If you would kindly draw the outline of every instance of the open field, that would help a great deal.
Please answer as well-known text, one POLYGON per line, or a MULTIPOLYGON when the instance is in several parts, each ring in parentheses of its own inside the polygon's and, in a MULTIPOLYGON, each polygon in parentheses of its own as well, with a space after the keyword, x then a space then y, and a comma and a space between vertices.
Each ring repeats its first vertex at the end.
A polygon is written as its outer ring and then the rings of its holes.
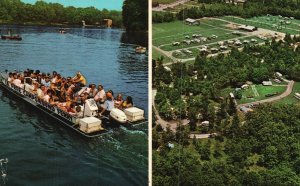
MULTIPOLYGON (((255 44, 264 43, 265 41, 261 39, 256 36, 247 36, 242 38, 242 42, 243 40, 247 40, 250 41, 251 39, 255 39, 258 41, 254 43, 244 44, 242 44, 242 45, 238 47, 233 45, 228 46, 228 49, 226 50, 221 50, 219 45, 218 44, 214 42, 214 43, 207 44, 208 48, 208 51, 211 52, 211 49, 214 48, 215 48, 223 52, 229 51, 230 49, 235 48, 241 49, 246 45, 251 45, 255 44)), ((187 59, 197 55, 200 53, 200 48, 196 46, 196 47, 191 48, 187 49, 189 50, 193 53, 192 54, 188 54, 183 51, 179 50, 176 50, 176 51, 172 53, 172 56, 177 58, 180 59, 187 59)), ((164 49, 164 47, 161 48, 164 49)))
POLYGON ((248 44, 257 44, 265 42, 256 36, 259 33, 251 32, 246 32, 235 29, 229 26, 227 21, 218 19, 210 18, 204 18, 200 20, 200 25, 196 26, 193 26, 185 24, 181 21, 176 21, 168 23, 161 23, 153 24, 153 45, 165 51, 164 55, 172 58, 171 55, 176 59, 181 60, 192 59, 196 57, 199 53, 200 48, 205 45, 207 46, 207 52, 212 54, 220 52, 228 52, 232 48, 242 48, 246 43, 242 42, 246 40, 251 41, 252 39, 257 40, 248 44), (225 43, 228 41, 234 42, 239 39, 241 43, 238 47, 234 44, 225 43), (220 50, 220 42, 225 42, 224 46, 228 47, 220 50), (212 48, 216 48, 218 51, 211 51, 212 48), (174 46, 177 41, 178 45, 174 46))
POLYGON ((275 104, 293 104, 297 103, 296 104, 300 105, 300 100, 296 99, 294 96, 295 93, 300 93, 300 82, 295 82, 292 93, 288 96, 280 100, 275 102, 275 104))
POLYGON ((300 21, 292 18, 281 18, 277 16, 270 16, 254 17, 250 19, 245 19, 232 16, 225 16, 218 18, 205 18, 199 19, 201 25, 194 26, 186 24, 182 21, 176 21, 168 23, 161 23, 153 24, 153 45, 161 49, 160 53, 169 58, 167 63, 171 60, 180 60, 184 61, 193 60, 199 53, 201 48, 202 50, 205 45, 207 54, 218 54, 222 52, 227 53, 233 48, 237 48, 242 49, 245 45, 262 44, 266 41, 277 34, 273 32, 280 32, 277 38, 283 38, 284 34, 281 33, 300 34, 300 21), (258 27, 258 31, 249 32, 238 30, 238 24, 244 24, 258 27), (284 24, 282 27, 279 23, 284 24), (235 42, 241 42, 238 44, 235 42), (221 45, 224 48, 220 48, 221 45))
POLYGON ((288 24, 284 24, 284 19, 277 16, 270 16, 254 17, 250 19, 246 19, 238 17, 230 16, 225 16, 220 18, 222 19, 236 23, 241 24, 254 26, 260 28, 262 28, 278 32, 293 34, 300 34, 300 21, 298 20, 287 20, 285 21, 290 23, 288 24), (282 21, 282 24, 279 22, 282 21))
POLYGON ((282 93, 286 90, 286 85, 282 86, 270 86, 256 85, 252 85, 252 88, 251 86, 247 89, 242 91, 243 94, 242 99, 238 100, 238 104, 240 104, 252 102, 261 100, 266 99, 265 95, 274 93, 278 92, 278 95, 282 93), (247 98, 248 96, 252 96, 254 98, 247 98))

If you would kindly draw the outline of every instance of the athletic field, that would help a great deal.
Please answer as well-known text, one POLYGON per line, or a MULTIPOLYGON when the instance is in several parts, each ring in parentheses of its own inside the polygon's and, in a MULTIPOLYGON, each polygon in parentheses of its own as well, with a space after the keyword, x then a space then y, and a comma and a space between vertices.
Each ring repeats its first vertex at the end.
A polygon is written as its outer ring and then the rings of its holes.
MULTIPOLYGON (((248 35, 250 33, 237 30, 229 26, 227 21, 218 19, 212 19, 207 18, 203 19, 200 19, 200 25, 194 25, 194 26, 185 24, 183 21, 176 21, 168 23, 161 23, 153 24, 153 39, 152 41, 154 46, 159 48, 164 51, 163 55, 176 58, 179 60, 190 60, 194 58, 199 54, 201 47, 206 46, 209 53, 213 53, 211 49, 217 49, 217 53, 225 50, 230 50, 232 46, 227 45, 227 49, 220 50, 220 42, 224 42, 240 40, 243 43, 238 47, 243 47, 244 45, 243 41, 247 40, 249 41, 252 39, 257 40, 251 44, 257 44, 264 41, 253 35, 248 35), (173 44, 177 42, 177 45, 173 44)), ((156 57, 162 53, 160 52, 156 51, 156 57)))
POLYGON ((223 16, 225 17, 221 17, 221 19, 229 21, 240 24, 255 26, 256 27, 274 31, 279 32, 293 34, 300 34, 300 21, 289 17, 287 18, 276 16, 267 16, 255 17, 248 19, 232 16, 223 16))

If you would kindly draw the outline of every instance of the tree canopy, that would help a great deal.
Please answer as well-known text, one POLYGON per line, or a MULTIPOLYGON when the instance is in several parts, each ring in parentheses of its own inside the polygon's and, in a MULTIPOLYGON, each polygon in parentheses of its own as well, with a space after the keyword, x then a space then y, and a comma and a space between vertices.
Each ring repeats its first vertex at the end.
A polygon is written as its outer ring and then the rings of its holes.
POLYGON ((146 0, 125 0, 123 4, 123 13, 122 11, 123 19, 123 23, 127 31, 147 31, 148 29, 148 1, 146 0))
POLYGON ((93 7, 82 8, 68 7, 64 7, 63 5, 56 3, 49 3, 42 1, 37 1, 34 5, 30 4, 26 4, 18 0, 0 0, 0 22, 5 23, 16 23, 21 24, 25 23, 40 24, 64 24, 77 25, 82 24, 82 20, 86 20, 86 24, 95 24, 98 22, 100 25, 104 19, 112 19, 114 27, 122 27, 122 12, 113 10, 110 11, 106 9, 100 10, 93 7))

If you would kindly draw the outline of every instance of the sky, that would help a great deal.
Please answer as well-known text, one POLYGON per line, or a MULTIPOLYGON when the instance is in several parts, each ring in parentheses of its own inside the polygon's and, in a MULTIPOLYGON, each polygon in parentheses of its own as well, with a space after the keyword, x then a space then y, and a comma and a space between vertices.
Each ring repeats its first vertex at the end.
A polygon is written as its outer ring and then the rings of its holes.
MULTIPOLYGON (((86 7, 94 6, 96 8, 101 10, 101 9, 105 8, 109 10, 122 10, 123 0, 42 0, 44 1, 49 3, 49 2, 62 4, 62 5, 66 6, 83 7, 83 8, 86 7)), ((23 2, 33 4, 38 0, 20 0, 23 2)))

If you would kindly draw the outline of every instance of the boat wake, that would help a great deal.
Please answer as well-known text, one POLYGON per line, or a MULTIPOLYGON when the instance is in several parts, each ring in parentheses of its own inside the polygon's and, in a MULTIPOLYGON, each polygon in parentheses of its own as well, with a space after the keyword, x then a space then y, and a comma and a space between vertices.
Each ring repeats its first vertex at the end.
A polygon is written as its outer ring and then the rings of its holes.
POLYGON ((4 158, 6 159, 0 159, 0 166, 1 174, 2 182, 0 182, 1 183, 0 185, 6 185, 7 181, 8 181, 7 174, 7 170, 8 158, 4 158))

